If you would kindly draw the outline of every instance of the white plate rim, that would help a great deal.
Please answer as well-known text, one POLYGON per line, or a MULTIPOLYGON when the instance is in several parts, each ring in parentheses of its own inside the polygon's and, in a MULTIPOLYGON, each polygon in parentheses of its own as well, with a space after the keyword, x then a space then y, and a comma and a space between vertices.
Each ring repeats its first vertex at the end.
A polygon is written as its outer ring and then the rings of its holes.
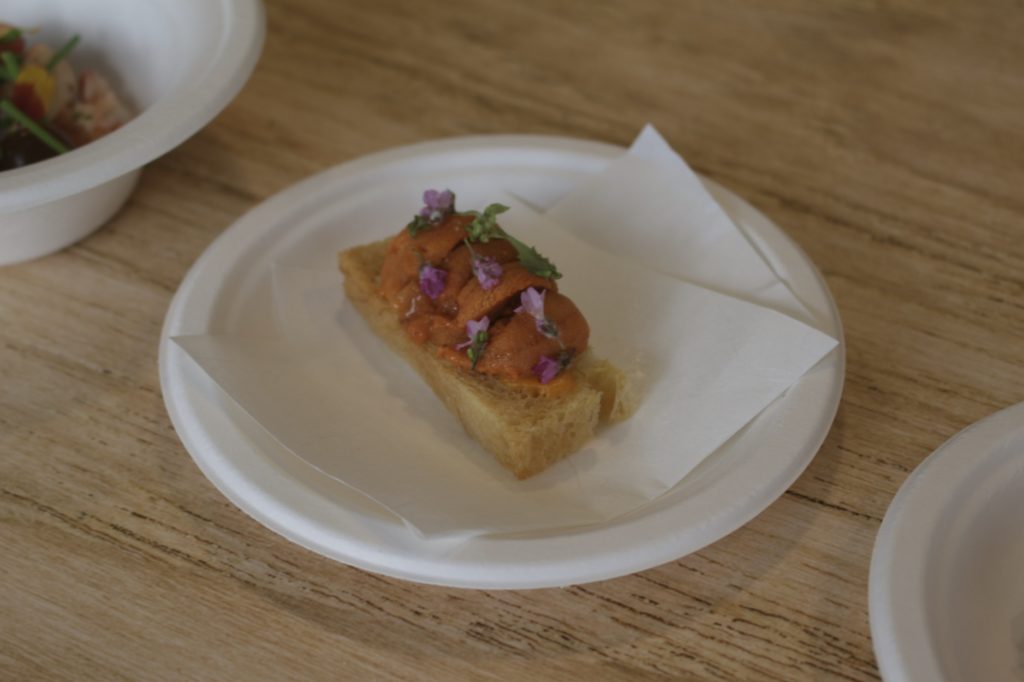
MULTIPOLYGON (((758 494, 724 504, 689 533, 674 529, 671 509, 652 508, 600 526, 566 531, 559 539, 606 534, 612 528, 620 537, 632 534, 638 527, 659 526, 664 535, 635 555, 628 546, 604 548, 601 562, 588 561, 588 557, 565 556, 541 566, 528 559, 518 566, 480 567, 440 562, 395 561, 394 547, 340 546, 323 542, 309 533, 296 533, 295 524, 303 522, 302 510, 280 507, 266 491, 242 490, 225 472, 216 440, 195 425, 181 366, 184 360, 169 339, 183 333, 202 333, 184 324, 188 305, 204 269, 256 237, 245 233, 266 216, 283 209, 298 196, 313 195, 341 178, 432 154, 532 148, 546 155, 574 154, 592 157, 602 163, 624 152, 622 147, 580 139, 538 135, 484 135, 441 139, 382 151, 335 166, 289 187, 250 210, 223 233, 202 254, 183 281, 168 310, 161 336, 159 355, 160 381, 169 415, 185 447, 204 474, 233 503, 268 528, 317 553, 365 570, 423 583, 455 587, 491 589, 520 589, 563 586, 607 579, 644 570, 682 557, 723 537, 750 521, 787 490, 813 459, 829 431, 839 405, 845 373, 845 347, 838 310, 823 278, 803 251, 771 221, 740 198, 710 181, 704 180, 713 191, 726 194, 757 218, 799 258, 827 303, 830 330, 839 340, 838 346, 825 360, 830 362, 828 392, 820 398, 820 417, 786 465, 768 480, 760 481, 758 494)), ((486 536, 465 541, 469 543, 505 542, 519 544, 531 552, 541 540, 536 537, 494 539, 486 536)))
MULTIPOLYGON (((876 536, 869 572, 869 619, 874 649, 882 677, 888 682, 929 682, 946 678, 933 641, 924 596, 924 586, 929 574, 930 559, 940 522, 949 502, 964 485, 991 464, 997 449, 990 448, 971 457, 957 456, 966 450, 972 450, 995 437, 1011 436, 1024 430, 1024 402, 1003 409, 966 427, 943 443, 917 466, 902 484, 889 506, 876 536)), ((1000 469, 988 471, 988 478, 1003 474, 1000 469)))

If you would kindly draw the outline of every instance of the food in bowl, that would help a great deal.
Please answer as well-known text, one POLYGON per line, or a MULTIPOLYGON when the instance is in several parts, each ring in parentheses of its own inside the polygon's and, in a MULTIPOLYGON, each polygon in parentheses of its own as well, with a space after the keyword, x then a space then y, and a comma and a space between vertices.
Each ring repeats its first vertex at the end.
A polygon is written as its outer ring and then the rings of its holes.
POLYGON ((57 50, 42 42, 29 45, 26 30, 0 22, 0 171, 15 169, 62 154, 100 138, 123 125, 131 118, 131 113, 105 78, 93 69, 75 70, 67 58, 79 42, 78 36, 73 36, 57 50))

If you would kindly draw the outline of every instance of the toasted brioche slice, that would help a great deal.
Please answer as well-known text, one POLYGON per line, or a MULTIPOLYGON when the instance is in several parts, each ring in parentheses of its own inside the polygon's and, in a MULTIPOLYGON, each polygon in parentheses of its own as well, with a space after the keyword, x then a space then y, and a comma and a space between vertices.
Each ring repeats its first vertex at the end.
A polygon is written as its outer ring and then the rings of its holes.
POLYGON ((404 331, 394 310, 378 292, 379 274, 389 242, 385 240, 340 252, 339 258, 346 294, 378 336, 382 338, 420 374, 434 392, 459 419, 467 432, 497 457, 500 462, 520 479, 528 478, 582 447, 592 436, 599 422, 619 421, 633 412, 636 400, 624 374, 608 362, 593 358, 589 349, 574 360, 565 377, 559 377, 558 385, 545 387, 535 383, 510 384, 490 376, 459 368, 437 356, 437 349, 429 344, 419 346, 404 331))

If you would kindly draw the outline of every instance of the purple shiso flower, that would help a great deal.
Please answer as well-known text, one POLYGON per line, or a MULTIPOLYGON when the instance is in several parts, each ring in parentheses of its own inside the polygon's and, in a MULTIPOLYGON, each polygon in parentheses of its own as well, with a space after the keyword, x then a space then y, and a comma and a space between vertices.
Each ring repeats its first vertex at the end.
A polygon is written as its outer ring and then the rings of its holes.
POLYGON ((454 211, 454 195, 450 190, 438 191, 433 189, 429 189, 424 192, 423 197, 424 206, 420 210, 419 215, 431 222, 438 222, 454 211))
POLYGON ((503 268, 494 258, 483 256, 485 257, 474 257, 472 264, 472 270, 482 288, 487 291, 491 290, 499 283, 503 273, 503 268))
POLYGON ((544 318, 544 302, 546 291, 537 291, 534 287, 530 287, 521 293, 521 305, 514 310, 515 313, 523 312, 539 320, 544 318))
POLYGON ((445 289, 448 272, 444 270, 434 267, 429 264, 425 264, 420 268, 419 275, 419 289, 432 300, 436 300, 445 289))
POLYGON ((466 331, 469 340, 455 346, 458 351, 468 347, 476 343, 478 334, 485 332, 489 329, 490 321, 488 316, 485 316, 479 320, 471 320, 466 323, 466 331))
POLYGON ((546 318, 544 310, 544 302, 546 291, 537 291, 534 287, 530 287, 521 293, 521 305, 514 310, 515 313, 523 312, 533 317, 537 328, 538 332, 550 338, 556 338, 558 335, 558 331, 552 322, 546 318))
POLYGON ((546 384, 553 380, 558 375, 562 368, 561 364, 558 361, 547 356, 541 356, 532 368, 532 372, 537 378, 541 384, 546 384))

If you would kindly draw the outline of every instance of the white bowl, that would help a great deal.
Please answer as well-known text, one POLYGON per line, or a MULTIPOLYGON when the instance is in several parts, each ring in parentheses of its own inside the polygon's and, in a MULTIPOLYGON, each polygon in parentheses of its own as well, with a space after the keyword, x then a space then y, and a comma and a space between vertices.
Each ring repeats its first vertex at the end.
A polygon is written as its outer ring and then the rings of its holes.
POLYGON ((108 136, 65 155, 0 174, 0 266, 55 252, 94 231, 120 209, 136 184, 142 166, 177 146, 204 126, 230 102, 251 74, 261 51, 265 30, 264 10, 259 0, 5 0, 0 7, 0 22, 41 29, 29 42, 42 41, 56 47, 76 32, 83 38, 71 58, 76 67, 97 67, 138 114, 132 121, 108 136))

